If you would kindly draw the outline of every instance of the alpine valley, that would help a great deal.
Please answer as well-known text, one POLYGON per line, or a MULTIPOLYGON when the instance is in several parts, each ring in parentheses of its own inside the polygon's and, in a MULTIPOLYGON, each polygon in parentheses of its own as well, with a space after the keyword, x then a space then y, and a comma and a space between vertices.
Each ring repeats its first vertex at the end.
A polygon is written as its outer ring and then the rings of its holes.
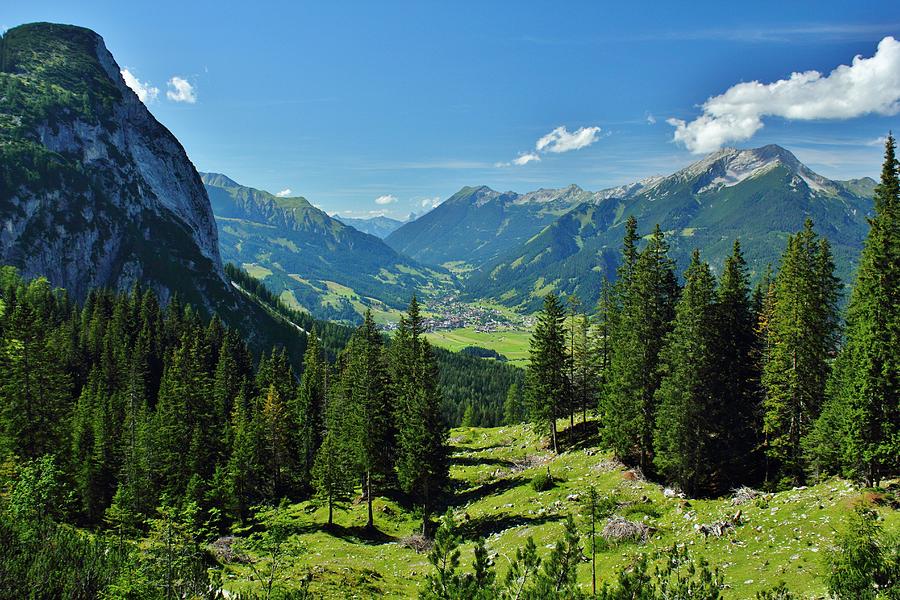
POLYGON ((800 229, 808 217, 832 243, 839 277, 849 283, 867 232, 875 181, 869 178, 833 182, 813 172, 783 148, 774 145, 750 150, 723 149, 669 176, 658 176, 599 192, 587 192, 576 186, 518 194, 513 192, 499 193, 485 187, 465 188, 426 215, 399 228, 385 239, 394 248, 424 262, 449 266, 463 274, 465 292, 470 299, 487 298, 531 312, 537 309, 548 292, 564 295, 574 294, 591 305, 598 299, 603 277, 615 281, 624 223, 630 215, 637 218, 641 235, 648 235, 657 223, 663 230, 680 271, 686 267, 692 250, 697 247, 715 269, 722 265, 735 239, 740 240, 754 280, 760 278, 770 266, 775 269, 789 234, 800 229), (474 247, 464 242, 475 238, 474 247))
MULTIPOLYGON (((668 118, 676 143, 705 158, 683 160, 663 174, 597 192, 571 185, 520 193, 468 185, 439 204, 418 182, 451 189, 493 177, 509 186, 537 187, 576 152, 589 163, 607 134, 599 125, 557 126, 510 162, 487 161, 491 127, 522 133, 517 119, 587 111, 592 73, 581 77, 578 94, 548 94, 537 83, 595 49, 603 20, 576 4, 553 5, 547 18, 528 23, 533 6, 516 6, 515 36, 504 35, 508 19, 480 22, 484 4, 423 3, 376 23, 362 3, 333 14, 330 7, 284 3, 272 11, 230 5, 228 11, 135 1, 98 13, 78 2, 87 22, 118 23, 111 47, 157 65, 137 75, 117 63, 100 34, 82 27, 41 22, 0 29, 0 599, 307 600, 314 598, 419 598, 423 600, 897 600, 900 595, 900 167, 892 133, 876 141, 884 150, 879 180, 823 178, 780 145, 734 149, 771 122, 894 118, 900 105, 900 42, 884 36, 874 57, 857 56, 831 73, 798 72, 773 84, 743 82, 703 104, 695 121, 668 118), (227 173, 242 157, 209 155, 191 132, 215 128, 229 111, 247 111, 253 155, 239 183, 224 173, 198 171, 181 142, 154 114, 177 130, 194 158, 227 173), (417 131, 450 157, 473 135, 478 160, 408 158, 419 148, 404 133, 434 110, 442 119, 417 131), (311 152, 307 197, 248 187, 273 173, 290 184, 311 152), (272 150, 261 123, 275 123, 287 145, 301 128, 313 145, 272 150), (746 105, 740 99, 769 94, 780 106, 746 105), (171 74, 209 60, 202 76, 171 74), (411 208, 429 209, 404 221, 388 218, 411 208), (333 216, 313 203, 338 198, 333 216), (480 69, 504 92, 493 98, 480 69), (576 36, 583 21, 594 38, 576 36)), ((779 43, 726 25, 702 33, 668 31, 655 62, 679 57, 668 50, 708 43, 755 48, 779 43)), ((766 17, 778 35, 827 37, 802 46, 803 54, 877 30, 865 24, 803 26, 766 17)), ((634 32, 648 57, 656 47, 642 28, 601 46, 613 58, 634 32)))
POLYGON ((430 295, 443 288, 454 288, 454 280, 445 269, 424 267, 396 252, 378 237, 359 231, 316 208, 303 197, 278 197, 269 193, 239 185, 224 175, 208 173, 202 176, 219 229, 219 247, 225 260, 241 265, 263 281, 289 307, 309 312, 321 318, 357 322, 367 308, 382 313, 403 307, 414 293, 430 295))

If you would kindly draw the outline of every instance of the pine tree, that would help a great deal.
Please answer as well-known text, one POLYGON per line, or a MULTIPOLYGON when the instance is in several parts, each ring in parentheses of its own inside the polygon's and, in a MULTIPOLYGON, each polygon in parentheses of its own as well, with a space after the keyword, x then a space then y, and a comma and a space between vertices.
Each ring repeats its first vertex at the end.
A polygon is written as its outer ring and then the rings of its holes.
POLYGON ((884 475, 897 472, 900 467, 900 335, 900 165, 896 160, 895 139, 890 134, 885 142, 885 154, 880 183, 875 190, 874 211, 846 315, 846 341, 838 361, 826 406, 817 425, 818 436, 822 443, 815 458, 828 470, 833 472, 838 469, 870 486, 876 486, 884 475), (822 456, 822 450, 839 440, 837 451, 830 457, 822 456))
POLYGON ((662 381, 656 393, 659 405, 656 421, 654 462, 661 474, 678 484, 689 495, 709 490, 712 476, 721 457, 715 442, 724 432, 720 429, 723 409, 716 385, 716 375, 719 359, 716 352, 717 332, 712 317, 716 299, 715 281, 707 264, 700 260, 699 251, 695 250, 685 276, 685 284, 676 308, 674 327, 667 337, 666 346, 661 354, 662 381))
POLYGON ((789 239, 775 283, 773 310, 767 325, 769 346, 763 367, 762 384, 765 390, 763 430, 768 458, 773 460, 781 484, 797 484, 803 480, 805 467, 802 444, 819 414, 830 368, 829 360, 836 347, 838 283, 833 274, 834 269, 829 246, 815 234, 811 220, 807 220, 803 230, 789 239))
POLYGON ((296 424, 296 446, 299 458, 298 477, 300 481, 308 484, 315 455, 322 440, 324 426, 323 419, 323 410, 325 402, 327 365, 324 360, 317 329, 313 327, 307 337, 307 347, 304 356, 304 369, 291 408, 292 417, 296 424))
POLYGON ((726 259, 713 312, 716 330, 715 334, 717 367, 715 373, 717 392, 721 399, 722 411, 718 414, 723 420, 715 426, 719 433, 716 453, 721 471, 720 492, 738 485, 752 477, 758 463, 754 450, 759 445, 758 434, 761 423, 760 371, 756 357, 757 346, 755 329, 756 319, 750 296, 749 277, 740 244, 736 239, 731 256, 726 259))
POLYGON ((10 303, 5 318, 4 337, 0 351, 0 410, 0 445, 24 459, 37 458, 45 454, 56 452, 63 442, 65 418, 71 391, 71 381, 64 369, 63 353, 64 341, 55 327, 59 321, 57 298, 46 279, 39 278, 19 288, 15 298, 5 299, 10 303))
POLYGON ((392 368, 396 399, 397 445, 396 472, 401 488, 418 499, 423 505, 423 535, 427 532, 432 499, 445 485, 449 470, 447 441, 448 431, 442 412, 437 367, 430 345, 424 337, 424 329, 418 306, 417 299, 413 296, 406 315, 401 320, 393 343, 392 354, 392 368))
POLYGON ((518 385, 514 382, 508 389, 504 405, 504 424, 509 425, 513 425, 521 423, 524 416, 524 410, 518 385))
POLYGON ((678 293, 673 261, 668 257, 668 246, 660 229, 657 225, 645 248, 634 257, 634 228, 627 229, 623 262, 616 288, 619 304, 616 310, 611 338, 610 364, 601 409, 604 440, 620 458, 636 462, 643 469, 649 469, 652 463, 653 438, 656 405, 655 394, 660 384, 659 355, 674 318, 674 308, 678 293))
POLYGON ((345 393, 344 386, 333 385, 327 395, 325 413, 325 435, 316 455, 311 475, 316 494, 328 507, 328 526, 333 525, 333 510, 335 506, 351 499, 356 480, 356 470, 353 458, 351 419, 351 408, 345 393))
POLYGON ((540 570, 534 578, 533 585, 526 597, 535 599, 552 598, 564 598, 574 600, 584 597, 577 586, 577 567, 581 562, 583 555, 580 539, 573 519, 570 514, 565 523, 564 537, 555 544, 548 557, 543 562, 540 570))
POLYGON ((391 411, 390 381, 384 353, 382 336, 377 329, 370 311, 366 311, 363 325, 356 331, 345 352, 345 365, 341 378, 341 383, 349 397, 350 406, 348 410, 353 417, 352 427, 353 447, 357 454, 358 469, 362 473, 368 512, 367 527, 374 527, 373 510, 374 488, 377 481, 383 481, 390 476, 393 465, 393 449, 395 444, 396 432, 391 411))
POLYGON ((530 343, 530 361, 526 376, 526 395, 530 417, 538 427, 545 428, 549 432, 553 452, 558 453, 557 419, 565 414, 570 398, 570 383, 568 379, 569 365, 564 330, 565 314, 558 297, 550 292, 544 299, 543 311, 539 314, 530 343))

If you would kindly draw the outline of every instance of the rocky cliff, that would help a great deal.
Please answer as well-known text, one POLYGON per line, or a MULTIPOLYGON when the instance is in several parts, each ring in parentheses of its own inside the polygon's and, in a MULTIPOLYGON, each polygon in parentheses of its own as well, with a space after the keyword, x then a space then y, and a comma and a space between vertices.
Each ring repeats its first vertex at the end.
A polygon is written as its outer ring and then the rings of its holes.
POLYGON ((217 231, 209 200, 199 176, 178 140, 156 120, 122 78, 119 68, 100 36, 89 30, 73 26, 38 23, 12 28, 0 40, 0 263, 16 265, 25 276, 43 275, 79 298, 97 286, 128 288, 138 282, 155 289, 165 302, 174 292, 209 309, 233 295, 224 277, 218 248, 217 231))

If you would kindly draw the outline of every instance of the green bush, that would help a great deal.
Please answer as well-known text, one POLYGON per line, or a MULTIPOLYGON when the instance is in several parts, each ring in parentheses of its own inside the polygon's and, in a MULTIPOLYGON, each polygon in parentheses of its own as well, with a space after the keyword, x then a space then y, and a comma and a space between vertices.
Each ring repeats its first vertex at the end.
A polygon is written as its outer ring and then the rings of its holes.
POLYGON ((900 541, 896 536, 887 536, 883 533, 878 512, 863 504, 857 507, 847 518, 845 529, 837 535, 834 547, 825 555, 826 569, 826 584, 831 595, 837 599, 874 600, 884 598, 892 599, 900 597, 900 541))
POLYGON ((549 472, 540 471, 531 479, 531 485, 534 490, 538 492, 542 492, 551 489, 554 485, 554 480, 549 472))

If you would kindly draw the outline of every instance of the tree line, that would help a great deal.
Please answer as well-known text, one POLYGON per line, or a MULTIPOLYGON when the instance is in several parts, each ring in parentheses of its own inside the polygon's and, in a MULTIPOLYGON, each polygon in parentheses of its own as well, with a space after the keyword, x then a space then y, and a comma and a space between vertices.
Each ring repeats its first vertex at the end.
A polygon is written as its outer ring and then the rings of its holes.
POLYGON ((285 351, 276 349, 255 361, 244 340, 214 317, 207 321, 176 298, 163 308, 151 291, 136 289, 129 293, 93 291, 81 308, 72 304, 63 290, 54 290, 43 277, 25 282, 9 267, 0 270, 0 450, 16 466, 51 455, 73 492, 68 518, 83 525, 113 524, 131 532, 142 530, 159 505, 195 503, 204 517, 216 519, 221 528, 247 519, 253 506, 316 496, 332 507, 362 485, 370 504, 375 488, 397 490, 424 506, 424 521, 447 476, 447 432, 435 355, 425 337, 415 297, 389 345, 369 315, 331 362, 314 324, 307 335, 302 371, 298 377, 285 351))
POLYGON ((789 237, 776 272, 767 271, 753 288, 738 240, 717 277, 695 249, 680 285, 664 234, 657 225, 642 245, 635 218, 626 220, 621 261, 614 284, 605 282, 594 314, 579 314, 578 300, 547 295, 532 338, 525 398, 528 417, 547 432, 551 446, 558 451, 558 420, 596 412, 603 442, 622 460, 673 483, 689 494, 717 494, 741 484, 761 482, 772 488, 797 485, 812 477, 838 473, 873 486, 900 469, 900 356, 900 189, 894 137, 887 137, 881 181, 875 192, 874 213, 845 315, 840 312, 841 289, 828 240, 818 235, 809 219, 802 230, 789 237))

